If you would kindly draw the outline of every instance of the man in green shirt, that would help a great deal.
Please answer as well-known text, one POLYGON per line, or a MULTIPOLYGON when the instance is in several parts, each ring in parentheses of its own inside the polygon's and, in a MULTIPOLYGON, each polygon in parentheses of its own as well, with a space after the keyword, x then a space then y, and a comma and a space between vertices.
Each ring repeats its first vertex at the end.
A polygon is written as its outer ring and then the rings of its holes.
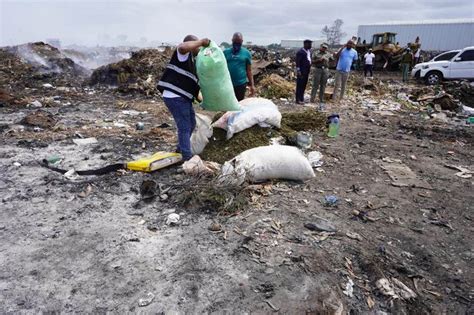
POLYGON ((413 55, 410 48, 407 48, 402 56, 401 60, 402 76, 402 81, 404 82, 408 82, 409 78, 409 72, 410 68, 413 64, 413 55))
POLYGON ((253 96, 255 92, 254 82, 251 68, 252 58, 248 49, 242 47, 243 37, 241 33, 237 32, 233 34, 232 43, 232 47, 223 51, 226 58, 228 67, 234 88, 235 95, 238 101, 244 100, 247 85, 250 85, 250 96, 253 96))
POLYGON ((318 90, 319 88, 319 103, 320 101, 319 110, 325 110, 324 97, 326 85, 328 79, 329 71, 329 63, 333 58, 333 54, 327 51, 328 47, 327 43, 322 43, 319 50, 316 54, 313 54, 312 63, 315 67, 310 102, 314 104, 318 90))

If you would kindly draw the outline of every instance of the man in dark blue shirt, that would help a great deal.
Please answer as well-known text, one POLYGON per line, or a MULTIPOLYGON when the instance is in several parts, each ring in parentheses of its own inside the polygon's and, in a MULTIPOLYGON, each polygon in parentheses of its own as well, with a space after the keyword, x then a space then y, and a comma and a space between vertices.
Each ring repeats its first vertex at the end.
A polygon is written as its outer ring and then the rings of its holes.
POLYGON ((304 104, 304 94, 308 80, 311 64, 311 58, 312 58, 311 54, 312 40, 304 40, 304 47, 299 50, 296 55, 296 70, 297 74, 296 91, 296 104, 304 104))

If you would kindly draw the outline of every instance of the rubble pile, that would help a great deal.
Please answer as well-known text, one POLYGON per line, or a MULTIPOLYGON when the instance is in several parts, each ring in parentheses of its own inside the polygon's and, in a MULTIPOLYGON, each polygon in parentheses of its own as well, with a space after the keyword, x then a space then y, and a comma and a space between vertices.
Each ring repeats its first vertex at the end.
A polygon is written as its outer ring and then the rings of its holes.
POLYGON ((283 98, 287 99, 292 97, 295 89, 294 84, 291 83, 284 78, 279 75, 275 74, 271 74, 265 76, 259 83, 259 96, 270 99, 278 99, 283 98))
POLYGON ((460 100, 463 104, 470 107, 474 107, 474 82, 464 81, 460 82, 454 81, 446 81, 443 86, 446 92, 452 95, 456 98, 460 100))
POLYGON ((130 92, 140 92, 148 95, 157 93, 155 81, 160 77, 166 66, 170 56, 168 52, 162 52, 157 49, 144 49, 133 53, 129 59, 125 59, 116 63, 109 64, 98 68, 92 73, 90 80, 91 85, 102 84, 107 85, 117 86, 119 91, 127 93, 130 92))
MULTIPOLYGON (((48 78, 52 78, 58 75, 72 77, 89 75, 88 70, 77 64, 58 49, 48 44, 41 42, 36 42, 10 47, 6 47, 5 50, 9 53, 20 59, 21 62, 32 67, 28 69, 35 71, 35 79, 48 78)), ((11 69, 16 72, 16 68, 11 69)))
POLYGON ((56 48, 42 42, 38 42, 15 46, 0 48, 0 106, 25 106, 35 100, 31 95, 36 95, 35 90, 40 90, 44 92, 43 96, 53 97, 58 95, 59 90, 55 90, 58 86, 65 90, 72 88, 80 87, 84 79, 89 75, 89 71, 77 64, 56 48))
POLYGON ((351 76, 350 79, 351 85, 355 91, 365 94, 370 94, 376 96, 380 96, 388 92, 387 86, 379 79, 375 78, 365 78, 361 76, 351 76))
POLYGON ((10 52, 3 48, 0 51, 0 86, 4 87, 9 84, 15 83, 19 81, 24 81, 23 78, 31 75, 34 71, 33 66, 23 62, 19 57, 10 52))

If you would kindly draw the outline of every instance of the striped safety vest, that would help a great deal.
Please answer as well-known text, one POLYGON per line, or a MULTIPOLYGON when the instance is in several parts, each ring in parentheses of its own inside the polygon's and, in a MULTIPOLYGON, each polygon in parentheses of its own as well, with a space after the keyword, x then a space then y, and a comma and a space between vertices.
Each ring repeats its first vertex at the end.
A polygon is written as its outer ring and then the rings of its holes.
POLYGON ((158 90, 162 93, 167 90, 186 98, 192 100, 197 97, 199 90, 198 80, 194 61, 194 57, 191 52, 188 59, 184 62, 180 62, 177 55, 177 50, 175 50, 168 65, 167 66, 160 80, 157 85, 158 90))

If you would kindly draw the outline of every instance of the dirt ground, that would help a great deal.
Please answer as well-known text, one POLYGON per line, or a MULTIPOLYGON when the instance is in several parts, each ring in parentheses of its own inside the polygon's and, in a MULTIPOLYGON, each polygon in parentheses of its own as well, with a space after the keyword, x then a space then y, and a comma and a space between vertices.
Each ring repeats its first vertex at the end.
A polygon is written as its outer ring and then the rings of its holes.
MULTIPOLYGON (((370 110, 360 104, 357 91, 341 102, 328 104, 328 113, 337 112, 341 117, 341 133, 335 140, 316 131, 312 149, 323 153, 323 166, 316 170, 316 178, 304 183, 277 181, 251 186, 250 205, 235 214, 225 214, 203 205, 182 206, 179 195, 197 188, 200 182, 185 175, 179 165, 149 174, 134 172, 116 172, 101 176, 87 176, 72 180, 39 165, 43 158, 61 156, 60 167, 82 169, 93 168, 163 150, 174 150, 176 138, 172 120, 160 99, 123 96, 107 91, 80 90, 78 97, 70 96, 70 103, 41 109, 53 114, 58 122, 54 128, 44 129, 23 126, 18 123, 28 114, 39 109, 0 107, 0 193, 0 313, 153 313, 176 314, 210 313, 267 314, 474 314, 473 269, 473 179, 456 176, 457 171, 445 165, 473 167, 473 126, 422 118, 418 110, 405 108, 391 112, 370 110), (416 182, 404 187, 396 186, 384 168, 407 165, 416 176, 416 182), (376 286, 380 279, 404 283, 415 295, 410 297, 383 292, 376 286), (147 178, 161 184, 161 196, 147 202, 141 200, 140 185, 147 178), (331 233, 310 231, 304 224, 327 220, 338 230, 331 233), (78 137, 97 137, 98 144, 77 145, 71 140, 78 137), (164 221, 173 211, 181 215, 178 225, 170 226, 164 221), (324 205, 326 195, 336 195, 339 202, 334 206, 324 205), (143 131, 134 130, 137 121, 146 123, 143 131), (209 226, 220 223, 221 231, 210 231, 209 226)), ((307 107, 280 103, 280 111, 300 111, 307 107)))

